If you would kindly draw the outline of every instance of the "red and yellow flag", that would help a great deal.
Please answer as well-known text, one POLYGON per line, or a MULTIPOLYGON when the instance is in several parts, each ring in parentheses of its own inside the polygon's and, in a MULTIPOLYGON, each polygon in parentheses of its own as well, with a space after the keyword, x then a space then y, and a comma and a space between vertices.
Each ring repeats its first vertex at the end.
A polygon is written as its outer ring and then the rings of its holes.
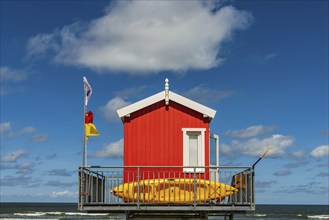
POLYGON ((94 124, 93 123, 93 113, 90 111, 88 111, 85 115, 85 130, 86 140, 88 140, 89 136, 99 136, 99 134, 94 124))

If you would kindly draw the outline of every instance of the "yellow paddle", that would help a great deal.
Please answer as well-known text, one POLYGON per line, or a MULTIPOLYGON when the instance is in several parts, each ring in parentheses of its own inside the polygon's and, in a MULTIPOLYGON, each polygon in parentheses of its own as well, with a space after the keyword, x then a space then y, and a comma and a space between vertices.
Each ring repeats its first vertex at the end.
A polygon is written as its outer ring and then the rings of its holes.
POLYGON ((253 165, 252 167, 254 168, 257 163, 263 158, 272 147, 271 145, 260 157, 253 165))

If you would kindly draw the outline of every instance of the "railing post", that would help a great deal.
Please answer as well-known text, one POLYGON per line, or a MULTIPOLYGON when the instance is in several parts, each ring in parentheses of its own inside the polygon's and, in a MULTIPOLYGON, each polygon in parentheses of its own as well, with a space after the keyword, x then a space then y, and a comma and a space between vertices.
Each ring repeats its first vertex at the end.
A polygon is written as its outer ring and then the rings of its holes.
POLYGON ((196 167, 194 167, 194 178, 193 176, 194 180, 194 206, 196 206, 196 190, 197 192, 196 187, 196 167))
POLYGON ((88 204, 88 202, 91 203, 93 202, 93 194, 94 196, 93 189, 93 177, 91 172, 89 169, 88 174, 88 183, 87 190, 88 194, 87 192, 88 197, 87 202, 88 204))
POLYGON ((98 203, 99 201, 99 187, 98 189, 99 183, 99 174, 97 173, 95 177, 96 178, 95 183, 95 202, 98 203))
POLYGON ((83 185, 83 176, 82 167, 80 167, 79 170, 79 180, 78 178, 79 186, 79 206, 78 204, 80 211, 83 205, 83 198, 82 194, 83 190, 82 183, 83 185))
POLYGON ((79 196, 80 202, 79 206, 81 210, 86 200, 86 176, 85 172, 84 167, 80 167, 79 172, 79 196))
POLYGON ((107 175, 103 178, 105 178, 105 203, 109 203, 110 192, 108 184, 109 184, 108 181, 108 175, 107 175))
POLYGON ((140 202, 140 167, 138 167, 137 170, 137 186, 138 184, 137 191, 138 189, 137 196, 138 194, 137 199, 137 204, 139 208, 140 202))
POLYGON ((254 191, 255 193, 254 188, 254 177, 255 179, 254 175, 254 171, 253 167, 251 168, 250 169, 251 175, 249 175, 250 181, 248 182, 250 182, 252 186, 251 187, 251 194, 250 203, 253 208, 254 206, 254 191))

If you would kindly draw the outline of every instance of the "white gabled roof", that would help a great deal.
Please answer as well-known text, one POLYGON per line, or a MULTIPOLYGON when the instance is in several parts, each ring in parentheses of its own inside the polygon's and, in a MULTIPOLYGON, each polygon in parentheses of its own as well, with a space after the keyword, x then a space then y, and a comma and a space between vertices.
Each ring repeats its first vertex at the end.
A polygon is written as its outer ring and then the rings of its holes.
MULTIPOLYGON (((149 106, 163 100, 165 103, 166 91, 166 90, 137 102, 117 110, 117 112, 120 118, 121 118, 128 115, 141 109, 149 106)), ((206 117, 214 118, 216 111, 203 105, 184 97, 175 93, 171 91, 168 91, 169 95, 169 101, 171 100, 177 103, 196 111, 201 113, 206 117)))

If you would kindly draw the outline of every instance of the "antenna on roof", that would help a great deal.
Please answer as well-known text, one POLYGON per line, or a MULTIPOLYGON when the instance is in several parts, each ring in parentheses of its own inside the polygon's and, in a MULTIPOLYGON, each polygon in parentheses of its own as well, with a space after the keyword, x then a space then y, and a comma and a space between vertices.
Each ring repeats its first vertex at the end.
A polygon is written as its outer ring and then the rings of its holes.
POLYGON ((167 77, 165 80, 165 104, 168 105, 169 105, 169 81, 167 77))

